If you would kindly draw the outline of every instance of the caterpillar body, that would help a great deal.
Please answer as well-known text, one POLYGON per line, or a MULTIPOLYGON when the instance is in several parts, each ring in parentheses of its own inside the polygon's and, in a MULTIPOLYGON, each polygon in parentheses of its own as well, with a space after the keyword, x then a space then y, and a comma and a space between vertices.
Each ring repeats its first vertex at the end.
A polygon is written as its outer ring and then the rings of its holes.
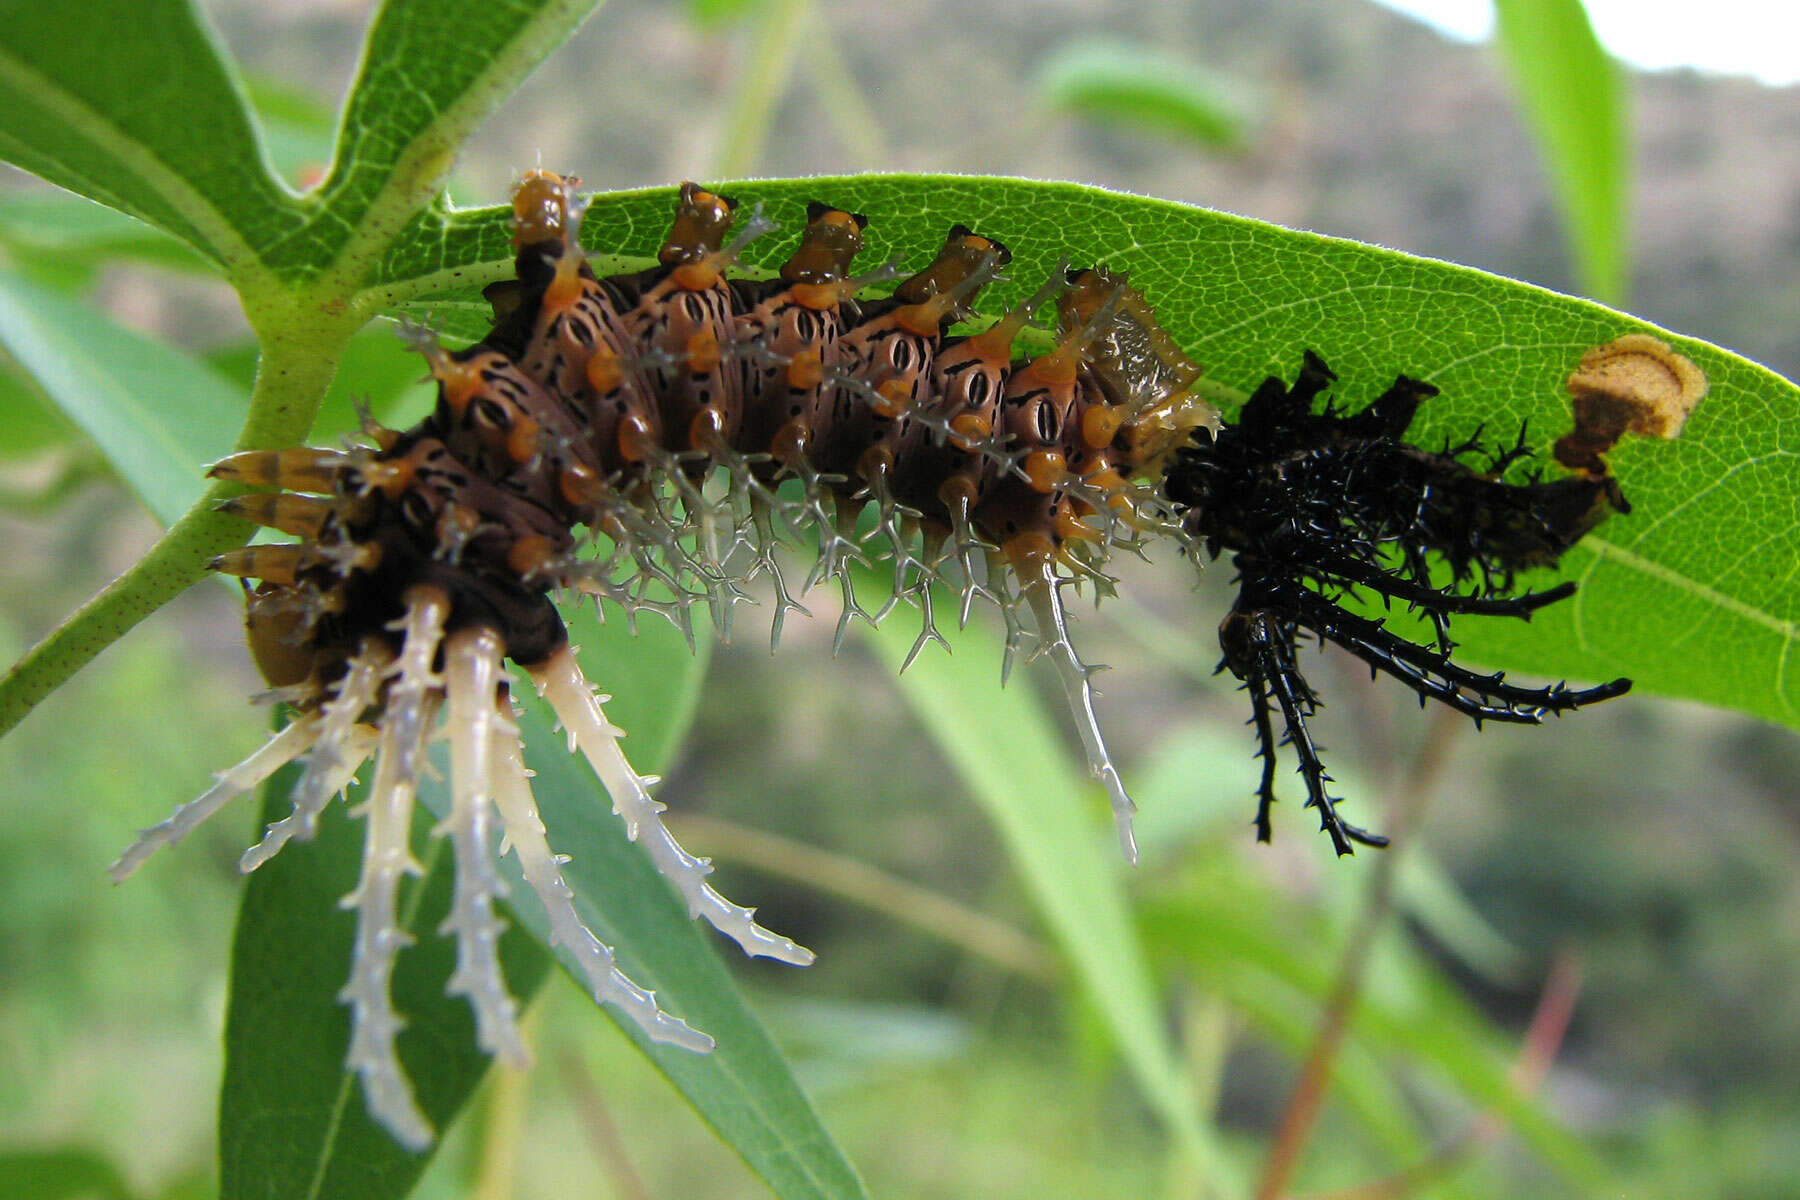
POLYGON ((526 1055, 497 959, 495 839, 502 836, 592 992, 657 1038, 703 1052, 712 1044, 627 978, 577 912, 533 800, 508 697, 507 659, 535 684, 611 796, 615 810, 691 908, 749 953, 803 965, 813 956, 710 887, 708 865, 677 844, 570 650, 552 592, 586 594, 627 614, 665 617, 692 636, 696 606, 724 630, 754 580, 773 592, 773 636, 810 587, 835 581, 843 604, 837 634, 908 605, 921 615, 913 655, 938 637, 934 604, 948 595, 964 623, 977 602, 996 604, 1006 623, 1005 668, 1027 647, 1059 672, 1092 773, 1104 783, 1128 858, 1134 807, 1102 737, 1086 666, 1070 640, 1063 591, 1107 587, 1110 555, 1169 538, 1198 561, 1232 553, 1240 596, 1220 630, 1225 662, 1249 690, 1264 766, 1256 829, 1269 837, 1278 709, 1321 823, 1341 853, 1383 840, 1341 820, 1305 723, 1317 704, 1294 659, 1303 632, 1338 643, 1413 689, 1476 717, 1529 722, 1625 691, 1628 680, 1584 690, 1521 687, 1452 663, 1447 628, 1453 613, 1524 616, 1574 589, 1515 594, 1514 572, 1549 563, 1624 499, 1605 469, 1516 486, 1498 478, 1521 444, 1479 470, 1462 462, 1475 443, 1431 453, 1403 442, 1417 404, 1435 390, 1405 377, 1359 414, 1311 411, 1331 372, 1311 353, 1294 386, 1268 379, 1232 424, 1192 391, 1200 372, 1160 327, 1144 297, 1103 268, 1062 271, 986 329, 958 335, 978 293, 1010 260, 1003 243, 956 225, 924 271, 852 273, 866 219, 814 203, 795 251, 772 280, 728 276, 743 245, 773 228, 757 211, 734 236, 734 201, 687 183, 655 268, 597 278, 581 251, 578 181, 537 170, 513 194, 515 278, 487 289, 497 323, 476 345, 451 353, 426 329, 402 326, 438 382, 433 414, 405 432, 370 426, 367 446, 244 452, 215 464, 212 475, 252 487, 226 510, 298 540, 231 551, 212 565, 249 581, 250 646, 264 675, 296 715, 269 743, 139 838, 112 868, 117 879, 290 761, 304 760, 291 812, 242 858, 247 871, 313 830, 327 805, 373 758, 351 978, 348 1068, 360 1075, 372 1114, 406 1146, 425 1147, 433 1137, 398 1060, 390 989, 410 823, 427 742, 442 727, 451 749, 449 838, 457 877, 449 921, 459 960, 449 988, 470 1000, 483 1049, 518 1062, 526 1055), (1436 627, 1437 646, 1411 644, 1339 603, 1354 588, 1423 608, 1436 627), (1055 304, 1055 348, 1015 359, 1013 346, 1037 310, 1055 304), (892 569, 884 602, 865 607, 851 569, 875 559, 892 569), (783 540, 809 545, 816 558, 802 587, 790 588, 776 552, 783 540), (1433 557, 1450 563, 1450 586, 1432 582, 1433 557), (861 294, 898 278, 888 296, 861 294))

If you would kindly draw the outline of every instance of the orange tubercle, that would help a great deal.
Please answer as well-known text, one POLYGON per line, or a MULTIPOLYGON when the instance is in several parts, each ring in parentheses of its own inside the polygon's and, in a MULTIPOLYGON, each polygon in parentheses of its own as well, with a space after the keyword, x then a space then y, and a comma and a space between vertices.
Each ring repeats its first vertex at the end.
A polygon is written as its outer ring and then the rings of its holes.
POLYGON ((707 451, 724 443, 725 420, 723 414, 716 408, 708 406, 696 413, 689 426, 688 435, 689 449, 707 451))
POLYGON ((588 358, 584 373, 590 386, 598 396, 610 395, 622 386, 623 376, 617 357, 609 348, 601 346, 588 358))
POLYGON ((816 349, 807 349, 793 356, 786 368, 786 381, 789 387, 797 391, 809 391, 817 389, 824 380, 824 370, 821 352, 816 349))
POLYGON ((572 307, 580 300, 583 290, 583 281, 580 274, 583 256, 578 247, 568 246, 558 260, 555 275, 545 290, 542 300, 542 311, 547 314, 554 314, 572 307))
POLYGON ((1064 455, 1055 451, 1038 450, 1028 455, 1024 461, 1023 468, 1033 489, 1046 495, 1069 476, 1067 461, 1064 455))
POLYGON ((690 335, 685 346, 684 363, 687 370, 694 375, 710 374, 716 371, 721 360, 721 352, 718 339, 710 329, 701 329, 690 335))
POLYGON ((800 420, 791 420, 784 424, 771 440, 769 451, 774 460, 787 466, 797 468, 806 461, 806 455, 812 436, 810 428, 800 420))
POLYGON ((564 467, 558 478, 558 490, 563 499, 572 507, 582 507, 595 501, 603 494, 604 487, 595 471, 584 465, 577 463, 564 467))
POLYGON ((1062 541, 1079 540, 1097 542, 1103 540, 1100 531, 1080 517, 1073 507, 1066 506, 1059 509, 1055 516, 1055 523, 1058 539, 1062 541))
POLYGON ((880 399, 874 403, 873 408, 878 415, 891 419, 897 418, 905 414, 913 403, 913 385, 910 378, 897 378, 884 381, 877 389, 880 399))
POLYGON ((506 441, 506 453, 513 462, 523 464, 530 462, 536 455, 539 449, 541 428, 535 420, 522 414, 515 418, 506 441))
POLYGON ((1110 446, 1124 419, 1118 407, 1110 405, 1095 405, 1082 414, 1081 423, 1083 441, 1091 449, 1099 450, 1110 446))
POLYGON ((655 433, 649 423, 641 416, 633 414, 625 417, 620 421, 617 430, 617 445, 621 457, 632 463, 644 461, 651 453, 655 444, 655 433))
POLYGON ((983 416, 973 413, 962 413, 950 421, 952 443, 960 449, 972 452, 977 446, 990 438, 992 431, 991 422, 983 416))
POLYGON ((710 290, 718 286, 722 278, 718 265, 708 258, 697 262, 681 264, 675 267, 669 277, 674 286, 684 291, 697 292, 710 290))
POLYGON ((507 555, 508 566, 522 577, 532 577, 541 568, 556 557, 556 551, 549 539, 539 535, 533 534, 521 537, 509 547, 507 555))

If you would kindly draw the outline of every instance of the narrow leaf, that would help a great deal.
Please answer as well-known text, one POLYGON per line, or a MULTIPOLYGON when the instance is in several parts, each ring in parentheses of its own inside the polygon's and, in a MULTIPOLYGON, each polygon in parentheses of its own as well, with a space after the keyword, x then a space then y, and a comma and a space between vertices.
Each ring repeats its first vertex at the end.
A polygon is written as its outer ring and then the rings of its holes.
POLYGON ((0 1150, 0 1185, 11 1200, 131 1200, 132 1192, 118 1170, 109 1160, 90 1150, 64 1147, 35 1150, 0 1150))
POLYGON ((569 36, 598 4, 600 0, 523 0, 499 5, 489 0, 390 0, 379 10, 365 41, 361 70, 347 98, 334 164, 317 192, 318 212, 302 232, 264 250, 267 263, 282 273, 307 273, 335 260, 360 275, 364 257, 380 253, 394 233, 436 195, 463 141, 506 98, 541 59, 569 36))
POLYGON ((202 491, 201 465, 226 453, 243 408, 242 393, 201 363, 168 346, 124 328, 91 307, 0 273, 0 345, 49 402, 90 437, 121 477, 160 520, 172 523, 202 491))
POLYGON ((1629 287, 1628 223, 1631 168, 1626 95, 1617 66, 1597 40, 1581 0, 1496 0, 1496 37, 1509 66, 1520 107, 1540 147, 1567 231, 1581 287, 1598 299, 1623 304, 1629 287))
MULTIPOLYGON (((1025 886, 1076 971, 1091 1005, 1104 1019, 1144 1097, 1177 1141, 1205 1158, 1207 1178, 1220 1179, 1226 1157, 1203 1126, 1175 1067, 1177 1060, 1126 902, 1118 844, 1093 787, 1084 786, 1085 772, 1072 760, 1048 715, 1023 681, 1001 688, 996 654, 977 651, 973 638, 955 638, 970 651, 959 657, 927 650, 899 677, 902 694, 997 826, 1025 886)), ((897 669, 910 651, 913 635, 897 620, 868 635, 884 660, 897 669)))
POLYGON ((1149 47, 1110 39, 1084 38, 1062 45, 1038 68, 1036 86, 1043 103, 1054 109, 1066 111, 1100 124, 1139 129, 1169 135, 1203 149, 1231 149, 1243 143, 1246 120, 1243 104, 1203 67, 1149 47))
POLYGON ((67 189, 143 219, 175 235, 222 264, 243 270, 253 266, 254 248, 299 224, 297 209, 270 175, 239 85, 214 38, 187 0, 88 0, 74 9, 22 0, 0 0, 0 143, 0 156, 67 189))

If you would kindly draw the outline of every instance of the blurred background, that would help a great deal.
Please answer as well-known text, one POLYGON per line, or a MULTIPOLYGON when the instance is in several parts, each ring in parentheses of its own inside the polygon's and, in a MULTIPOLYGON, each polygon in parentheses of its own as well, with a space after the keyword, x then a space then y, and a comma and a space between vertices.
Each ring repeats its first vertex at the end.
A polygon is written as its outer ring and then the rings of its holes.
MULTIPOLYGON (((1800 739, 1731 714, 1636 695, 1551 727, 1471 736, 1329 653, 1306 668, 1327 698, 1321 738, 1358 822, 1412 830, 1388 877, 1370 853, 1337 863, 1296 804, 1282 806, 1272 848, 1251 841, 1254 773, 1243 698, 1212 675, 1226 571, 1195 591, 1181 563, 1130 564, 1121 601, 1082 615, 1084 654, 1109 664, 1101 715, 1145 813, 1146 862, 1127 879, 1183 1073, 1241 1177, 1256 1178, 1350 946, 1367 955, 1356 1014, 1293 1190, 1304 1195, 1386 1180, 1386 1195, 1788 1197, 1800 1194, 1800 739), (1496 1125, 1484 1117, 1536 1017, 1541 1100, 1496 1125), (1573 998, 1573 1021, 1556 1037, 1555 1008, 1573 998)), ((612 2, 477 134, 451 189, 459 204, 499 203, 519 170, 543 163, 602 189, 759 175, 916 169, 1076 179, 1392 246, 1611 301, 1653 321, 1800 375, 1800 94, 1738 77, 1626 70, 1632 190, 1616 280, 1586 279, 1500 55, 1363 0, 1002 5, 612 2)), ((881 1197, 1201 1195, 1060 962, 990 823, 863 642, 831 662, 832 605, 816 596, 771 658, 753 615, 714 660, 697 724, 660 794, 692 822, 687 838, 720 861, 723 889, 821 953, 808 972, 732 966, 797 1064, 828 1124, 881 1197)), ((119 890, 103 870, 129 838, 261 740, 264 725, 231 591, 205 584, 110 649, 0 745, 0 1171, 16 1149, 66 1151, 76 1196, 208 1196, 227 951, 251 806, 229 812, 119 890)), ((756 1197, 763 1189, 575 989, 558 980, 537 1002, 535 1070, 491 1079, 421 1183, 421 1196, 756 1197)), ((157 527, 86 451, 47 418, 0 449, 0 658, 9 662, 150 545, 157 527)), ((205 6, 246 71, 282 172, 301 187, 324 167, 337 100, 351 79, 368 4, 225 0, 205 6)), ((232 296, 183 263, 88 258, 44 230, 45 194, 9 176, 0 200, 0 258, 247 378, 255 357, 232 296)), ((380 329, 358 342, 333 403, 423 404, 416 364, 380 329)), ((978 628, 958 649, 998 668, 998 635, 978 628)), ((9 380, 0 403, 28 416, 37 401, 9 380)))

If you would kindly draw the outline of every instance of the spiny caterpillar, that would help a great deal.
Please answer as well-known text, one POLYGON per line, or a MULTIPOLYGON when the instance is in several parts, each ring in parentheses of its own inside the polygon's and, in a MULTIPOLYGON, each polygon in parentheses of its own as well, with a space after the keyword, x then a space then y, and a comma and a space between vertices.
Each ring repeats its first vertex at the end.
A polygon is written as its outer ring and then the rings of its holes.
POLYGON ((353 1015, 347 1068, 359 1074, 371 1112, 403 1145, 422 1149, 434 1136, 397 1058, 390 978, 404 935, 397 918, 401 879, 416 868, 407 836, 429 740, 450 742, 450 812, 438 831, 450 841, 456 876, 450 919, 459 961, 448 987, 470 1000, 482 1048, 517 1063, 527 1054, 497 959, 500 837, 592 991, 657 1039, 702 1052, 713 1044, 627 978, 577 911, 534 801, 509 698, 506 659, 525 671, 597 774, 627 828, 690 907, 748 952, 803 966, 812 955, 712 889, 709 865, 677 844, 569 648, 553 590, 668 619, 693 637, 692 609, 702 605, 722 631, 756 579, 774 593, 773 635, 799 606, 775 553, 781 539, 811 544, 815 560, 800 592, 835 579, 842 600, 838 642, 854 619, 874 624, 905 603, 922 617, 913 655, 937 639, 934 587, 947 588, 965 624, 977 600, 996 605, 1005 621, 1005 668, 1027 647, 1058 670, 1093 774, 1105 784, 1126 856, 1135 859, 1131 802, 1101 736, 1087 667, 1070 640, 1063 589, 1110 590, 1109 557, 1166 537, 1198 561, 1231 552, 1241 593, 1220 631, 1225 663, 1249 689, 1264 768, 1256 830, 1269 838, 1277 706, 1323 826, 1340 852, 1381 840, 1341 821, 1305 722, 1317 704, 1294 658, 1300 631, 1339 643, 1417 691, 1476 717, 1531 722, 1625 691, 1626 680, 1585 691, 1523 688, 1451 663, 1447 626, 1452 613, 1525 615, 1574 588, 1513 595, 1514 570, 1549 563, 1624 499, 1604 471, 1518 486, 1498 479, 1521 445, 1479 471, 1459 461, 1476 443, 1429 454, 1401 440, 1429 386, 1405 379, 1356 415, 1311 411, 1331 375, 1311 354, 1295 386, 1265 381, 1233 425, 1191 391, 1199 374, 1121 275, 1063 269, 987 329, 952 334, 1011 257, 1003 244, 957 225, 932 263, 876 299, 858 294, 900 276, 894 266, 855 276, 863 216, 815 203, 794 253, 772 280, 728 278, 741 248, 773 227, 757 211, 733 237, 734 201, 687 183, 655 268, 598 279, 581 251, 578 181, 536 170, 512 196, 516 278, 486 290, 498 323, 474 346, 451 353, 426 329, 402 326, 438 383, 436 410, 408 431, 368 427, 368 446, 242 452, 215 464, 212 476, 252 487, 224 509, 298 540, 225 553, 214 569, 259 583, 249 594, 249 639, 260 670, 295 715, 268 743, 135 842, 112 868, 117 879, 289 762, 303 761, 292 808, 240 862, 248 871, 316 829, 321 813, 372 756, 362 877, 346 902, 359 922, 345 999, 353 1015), (1425 610, 1438 631, 1435 649, 1409 643, 1339 604, 1357 588, 1425 610), (1035 312, 1055 303, 1055 348, 1015 360, 1013 346, 1035 312), (890 593, 872 612, 855 593, 852 567, 886 561, 890 593), (1430 555, 1449 561, 1452 587, 1431 581, 1430 555))

